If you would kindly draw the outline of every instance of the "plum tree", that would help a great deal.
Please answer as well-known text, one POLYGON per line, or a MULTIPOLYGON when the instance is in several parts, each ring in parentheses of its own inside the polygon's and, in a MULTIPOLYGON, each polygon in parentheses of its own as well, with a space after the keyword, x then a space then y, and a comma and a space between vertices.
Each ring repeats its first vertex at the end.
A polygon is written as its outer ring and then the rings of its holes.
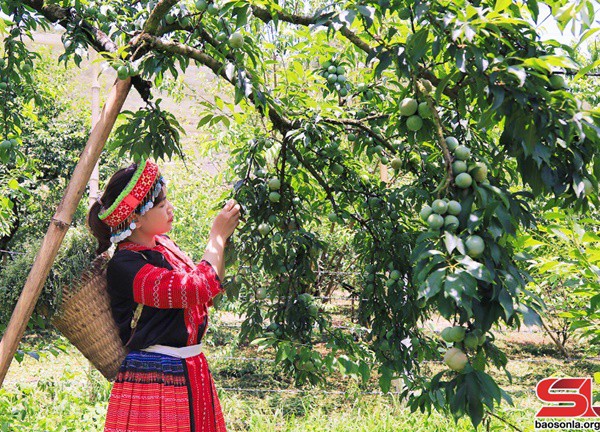
MULTIPOLYGON (((280 353, 278 365, 295 377, 297 384, 325 382, 325 375, 340 368, 358 376, 359 370, 378 371, 382 390, 388 391, 392 379, 417 372, 420 359, 439 356, 426 348, 430 338, 419 329, 419 322, 433 310, 463 329, 481 329, 483 342, 475 348, 469 336, 469 357, 453 346, 447 359, 459 374, 412 378, 407 392, 410 409, 447 409, 446 402, 479 426, 486 408, 501 402, 493 396, 501 393, 486 368, 506 366, 507 358, 493 341, 493 326, 501 321, 510 326, 540 321, 541 300, 525 289, 528 273, 518 266, 509 244, 519 229, 531 228, 536 218, 527 200, 547 195, 549 204, 584 212, 600 204, 596 191, 600 169, 599 113, 581 103, 573 92, 565 91, 576 71, 582 68, 574 53, 537 35, 538 2, 472 1, 466 14, 462 2, 336 2, 309 15, 298 14, 276 1, 177 2, 173 1, 101 2, 88 2, 3 1, 1 10, 13 20, 6 25, 0 92, 4 99, 1 140, 17 139, 17 145, 3 146, 0 156, 21 154, 18 138, 28 111, 13 100, 41 102, 28 92, 27 81, 36 56, 24 42, 25 36, 52 23, 64 26, 62 61, 82 62, 81 53, 92 47, 117 70, 118 77, 130 76, 145 105, 136 111, 123 112, 124 120, 114 131, 114 150, 120 154, 186 157, 180 144, 181 125, 153 96, 152 84, 159 85, 199 66, 209 68, 232 95, 202 103, 198 128, 214 128, 221 123, 228 132, 220 143, 230 150, 230 171, 244 181, 236 196, 245 205, 250 223, 241 230, 238 255, 252 263, 252 272, 264 271, 269 302, 244 302, 241 311, 247 319, 239 338, 258 339, 280 353), (359 323, 371 329, 361 340, 332 330, 330 317, 296 299, 314 288, 314 263, 323 247, 323 223, 331 212, 345 222, 339 238, 350 238, 354 261, 364 274, 354 288, 361 300, 358 311, 359 323), (388 183, 380 180, 376 164, 391 160, 397 178, 388 183), (310 349, 325 332, 334 336, 327 354, 310 349), (263 319, 279 324, 277 338, 260 326, 263 319), (425 204, 447 199, 446 213, 439 214, 425 204), (398 279, 385 277, 392 267, 402 274, 398 279), (268 178, 280 179, 279 187, 272 191, 268 178), (477 399, 469 398, 471 385, 476 387, 477 399), (401 341, 414 341, 407 350, 401 341)), ((592 21, 573 12, 559 17, 561 27, 576 21, 585 32, 592 21)), ((581 11, 590 11, 591 0, 581 0, 581 11)))

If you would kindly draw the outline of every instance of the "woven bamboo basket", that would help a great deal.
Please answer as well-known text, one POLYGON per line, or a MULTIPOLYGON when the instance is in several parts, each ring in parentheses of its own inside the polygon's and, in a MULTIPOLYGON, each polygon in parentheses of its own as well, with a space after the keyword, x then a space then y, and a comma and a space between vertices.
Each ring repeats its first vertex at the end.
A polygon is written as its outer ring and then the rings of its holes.
POLYGON ((111 256, 107 250, 94 259, 89 266, 83 272, 79 282, 63 288, 62 300, 51 320, 52 324, 100 371, 107 380, 114 381, 118 372, 120 365, 129 351, 123 344, 119 336, 118 328, 113 318, 110 306, 110 299, 107 291, 106 268, 111 256))

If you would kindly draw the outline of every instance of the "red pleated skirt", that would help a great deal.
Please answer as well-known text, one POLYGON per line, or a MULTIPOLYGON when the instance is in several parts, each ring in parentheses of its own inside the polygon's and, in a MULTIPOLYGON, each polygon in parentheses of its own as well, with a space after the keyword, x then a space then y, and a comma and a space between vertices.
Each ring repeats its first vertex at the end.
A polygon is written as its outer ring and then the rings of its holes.
POLYGON ((105 423, 104 432, 164 432, 169 431, 184 432, 225 432, 226 428, 215 385, 205 357, 203 353, 187 358, 179 358, 162 354, 136 350, 132 350, 123 361, 112 388, 105 423))

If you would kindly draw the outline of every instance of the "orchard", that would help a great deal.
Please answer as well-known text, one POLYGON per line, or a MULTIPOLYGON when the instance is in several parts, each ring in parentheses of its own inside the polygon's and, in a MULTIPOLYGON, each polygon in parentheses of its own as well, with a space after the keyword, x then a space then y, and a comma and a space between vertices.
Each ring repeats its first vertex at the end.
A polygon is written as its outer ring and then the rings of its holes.
MULTIPOLYGON (((248 272, 265 274, 271 282, 265 286, 253 286, 250 274, 235 274, 227 300, 247 294, 253 301, 244 302, 241 337, 255 345, 274 350, 276 364, 298 384, 320 384, 337 369, 364 382, 376 374, 382 392, 389 392, 394 379, 403 382, 402 396, 413 411, 439 410, 457 418, 468 416, 475 428, 502 403, 513 403, 490 375, 490 369, 505 369, 510 359, 495 342, 496 324, 517 328, 523 324, 540 324, 544 315, 543 300, 525 287, 532 278, 515 256, 514 237, 537 226, 533 198, 545 197, 548 204, 585 214, 597 208, 600 173, 600 111, 571 91, 599 62, 584 67, 578 50, 555 40, 540 40, 536 26, 542 4, 549 7, 562 29, 577 21, 582 39, 594 38, 592 1, 369 1, 296 3, 198 0, 45 2, 3 1, 3 57, 0 66, 0 97, 5 101, 0 119, 0 159, 5 163, 28 158, 19 148, 26 111, 15 101, 48 104, 30 85, 37 58, 23 42, 31 33, 57 23, 66 29, 60 61, 80 63, 88 48, 97 51, 122 80, 130 77, 144 104, 138 111, 123 113, 125 121, 114 131, 119 155, 185 158, 179 142, 180 121, 162 107, 152 91, 193 65, 209 69, 231 93, 231 101, 206 102, 197 128, 210 129, 221 124, 243 144, 231 151, 229 163, 233 180, 243 180, 234 197, 242 204, 247 222, 236 236, 236 254, 240 265, 250 263, 248 272), (370 330, 359 338, 335 328, 313 289, 320 257, 327 248, 318 232, 324 226, 349 238, 360 279, 345 287, 357 301, 359 324, 370 330), (452 323, 435 336, 425 335, 419 323, 435 313, 452 323), (421 372, 422 361, 441 360, 445 368, 433 377, 421 372), (392 174, 388 182, 380 179, 381 166, 392 174), (312 349, 326 336, 327 350, 312 349)), ((0 223, 11 213, 7 203, 0 200, 0 223)))

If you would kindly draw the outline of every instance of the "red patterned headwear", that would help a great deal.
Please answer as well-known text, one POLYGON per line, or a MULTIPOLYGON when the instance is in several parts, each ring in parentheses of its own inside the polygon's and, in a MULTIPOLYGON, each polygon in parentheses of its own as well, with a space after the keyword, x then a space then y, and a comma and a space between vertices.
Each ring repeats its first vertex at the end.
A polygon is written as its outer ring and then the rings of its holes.
POLYGON ((98 216, 100 220, 111 227, 111 236, 110 241, 114 243, 118 243, 130 235, 135 227, 135 222, 132 220, 134 211, 141 215, 153 207, 153 202, 160 192, 162 188, 166 183, 160 172, 157 164, 145 158, 138 166, 133 176, 126 186, 110 207, 98 216))

